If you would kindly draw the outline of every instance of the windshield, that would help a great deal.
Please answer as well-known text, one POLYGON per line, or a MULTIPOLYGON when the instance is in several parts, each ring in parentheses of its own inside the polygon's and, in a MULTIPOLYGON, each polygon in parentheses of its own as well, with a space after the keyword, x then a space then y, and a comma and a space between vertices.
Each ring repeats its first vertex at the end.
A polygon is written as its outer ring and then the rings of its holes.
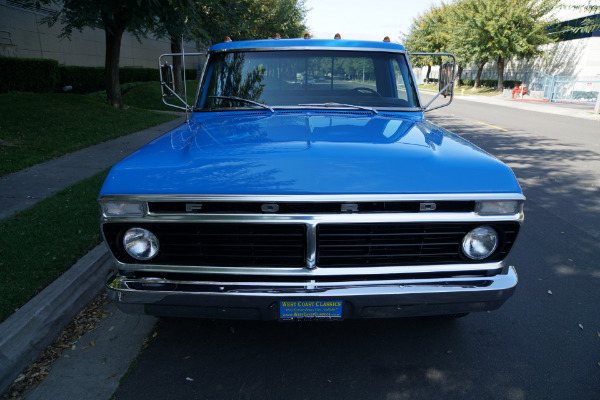
POLYGON ((271 107, 318 106, 337 106, 341 107, 358 106, 380 108, 413 108, 418 107, 417 95, 404 54, 394 53, 358 51, 301 50, 282 50, 274 51, 234 52, 211 54, 197 108, 205 110, 260 107, 253 102, 271 107))

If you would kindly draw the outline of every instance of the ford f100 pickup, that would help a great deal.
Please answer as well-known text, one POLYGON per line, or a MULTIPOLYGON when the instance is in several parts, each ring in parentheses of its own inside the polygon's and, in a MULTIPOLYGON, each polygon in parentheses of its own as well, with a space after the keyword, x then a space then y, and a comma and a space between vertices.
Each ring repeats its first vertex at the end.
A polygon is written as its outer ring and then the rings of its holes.
MULTIPOLYGON (((510 168, 473 144, 429 122, 424 114, 432 109, 421 100, 406 48, 388 41, 319 40, 310 38, 222 42, 210 47, 193 105, 184 105, 190 113, 185 123, 143 147, 112 167, 99 195, 102 234, 115 260, 115 270, 107 277, 106 290, 124 312, 169 316, 270 320, 343 319, 462 314, 497 309, 513 294, 517 281, 516 270, 504 262, 515 242, 524 216, 522 190, 510 168)), ((453 63, 444 63, 439 90, 452 101, 453 63)), ((172 84, 163 76, 162 89, 176 97, 172 84)))

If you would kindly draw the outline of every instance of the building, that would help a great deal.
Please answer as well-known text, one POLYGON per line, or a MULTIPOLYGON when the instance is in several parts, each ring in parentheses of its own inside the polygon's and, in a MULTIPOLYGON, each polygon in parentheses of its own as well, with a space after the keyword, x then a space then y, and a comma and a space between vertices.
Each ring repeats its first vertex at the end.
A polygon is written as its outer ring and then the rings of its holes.
MULTIPOLYGON (((63 25, 58 23, 51 27, 40 23, 43 18, 54 15, 57 11, 48 7, 37 8, 19 0, 0 0, 0 56, 27 58, 43 58, 56 60, 62 65, 85 66, 105 66, 105 34, 103 30, 86 28, 81 32, 75 30, 70 38, 58 39, 63 25)), ((167 39, 144 38, 138 39, 132 34, 125 32, 122 39, 120 59, 120 67, 147 67, 156 68, 158 64, 158 57, 162 54, 170 52, 170 43, 167 39)), ((194 43, 186 43, 185 52, 197 52, 196 48, 194 43)), ((187 65, 193 68, 197 65, 187 65)))

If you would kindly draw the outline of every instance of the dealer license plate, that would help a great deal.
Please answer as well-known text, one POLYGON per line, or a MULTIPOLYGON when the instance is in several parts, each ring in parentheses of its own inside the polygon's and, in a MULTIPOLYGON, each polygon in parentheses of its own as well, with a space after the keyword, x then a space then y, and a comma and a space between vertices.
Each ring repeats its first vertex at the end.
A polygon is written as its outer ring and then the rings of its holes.
POLYGON ((280 301, 280 319, 285 320, 298 320, 321 319, 341 319, 342 315, 343 301, 339 300, 322 300, 318 301, 280 301))

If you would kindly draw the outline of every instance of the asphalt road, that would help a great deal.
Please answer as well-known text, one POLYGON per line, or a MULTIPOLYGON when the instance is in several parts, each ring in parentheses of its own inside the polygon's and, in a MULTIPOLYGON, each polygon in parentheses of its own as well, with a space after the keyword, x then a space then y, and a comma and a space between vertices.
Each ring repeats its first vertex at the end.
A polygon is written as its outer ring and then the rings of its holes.
POLYGON ((598 122, 486 105, 457 100, 452 106, 427 114, 432 121, 466 138, 509 164, 514 170, 527 196, 525 224, 508 262, 516 266, 520 281, 515 294, 501 309, 490 313, 475 313, 457 320, 419 319, 381 320, 299 324, 161 319, 156 333, 117 392, 116 399, 184 398, 189 399, 576 399, 600 399, 600 248, 598 241, 600 234, 600 126, 598 122))

